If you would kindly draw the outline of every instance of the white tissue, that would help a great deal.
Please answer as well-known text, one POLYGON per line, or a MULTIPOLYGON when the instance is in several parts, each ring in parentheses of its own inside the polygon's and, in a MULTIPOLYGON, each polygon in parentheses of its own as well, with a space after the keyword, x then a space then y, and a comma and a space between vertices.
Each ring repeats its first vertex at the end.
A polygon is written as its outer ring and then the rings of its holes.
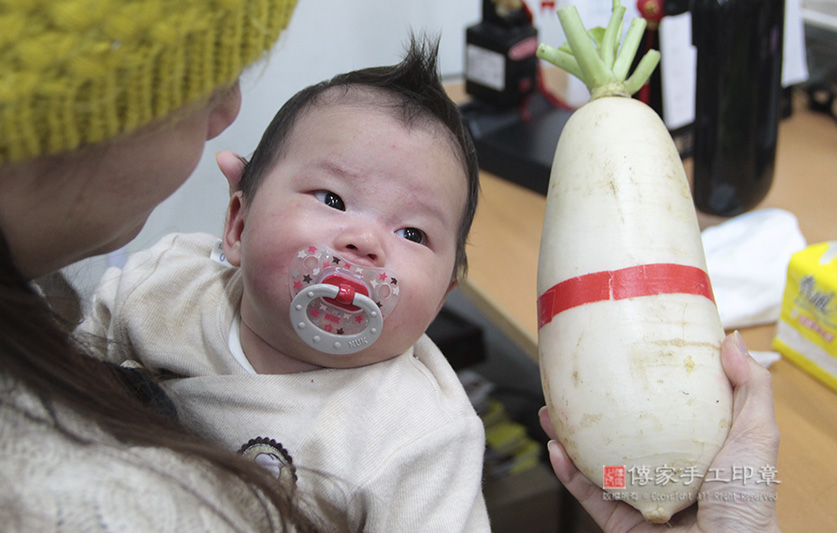
POLYGON ((728 330, 755 325, 771 323, 778 320, 786 280, 788 263, 793 254, 804 249, 807 243, 799 229, 796 217, 791 213, 782 209, 770 208, 750 212, 730 219, 718 225, 707 228, 701 234, 707 262, 707 267, 723 327, 728 330))
POLYGON ((750 350, 749 353, 760 365, 766 368, 771 366, 775 362, 781 359, 781 355, 777 352, 769 351, 758 351, 750 350))

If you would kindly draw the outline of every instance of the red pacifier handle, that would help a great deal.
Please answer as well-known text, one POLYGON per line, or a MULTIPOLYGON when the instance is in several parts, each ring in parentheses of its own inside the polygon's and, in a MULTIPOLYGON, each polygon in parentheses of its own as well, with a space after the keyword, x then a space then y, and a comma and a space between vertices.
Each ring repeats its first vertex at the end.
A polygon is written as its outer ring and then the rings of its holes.
POLYGON ((347 284, 340 284, 338 293, 335 299, 339 302, 345 305, 352 305, 355 295, 355 289, 351 286, 347 284))

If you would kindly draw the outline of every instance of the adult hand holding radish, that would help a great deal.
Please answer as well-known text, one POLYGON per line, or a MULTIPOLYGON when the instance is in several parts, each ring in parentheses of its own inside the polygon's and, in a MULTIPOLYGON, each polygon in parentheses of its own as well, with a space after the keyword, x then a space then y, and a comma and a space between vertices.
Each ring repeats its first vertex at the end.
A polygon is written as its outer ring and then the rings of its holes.
MULTIPOLYGON (((625 9, 615 0, 609 27, 586 31, 573 5, 557 10, 569 44, 558 49, 541 44, 537 54, 580 78, 589 87, 592 100, 575 112, 562 131, 552 167, 538 270, 539 355, 545 396, 555 434, 572 462, 589 480, 608 491, 606 497, 625 501, 640 511, 647 522, 663 523, 699 499, 702 482, 717 474, 708 469, 728 435, 732 417, 732 389, 722 367, 720 349, 724 335, 710 284, 695 210, 680 156, 662 120, 650 107, 629 97, 643 85, 660 59, 654 50, 641 59, 634 74, 627 76, 646 24, 642 18, 632 21, 622 48, 618 47, 625 9)), ((736 465, 749 472, 762 464, 736 465)))
MULTIPOLYGON (((731 483, 709 482, 702 484, 697 504, 680 513, 668 524, 654 525, 645 522, 641 513, 626 502, 610 500, 605 492, 581 474, 569 458, 564 448, 554 439, 548 446, 550 460, 557 477, 602 529, 609 532, 644 531, 764 531, 779 531, 776 513, 776 483, 750 483, 745 486, 743 480, 731 483)), ((721 348, 721 356, 724 369, 734 388, 734 402, 732 425, 726 442, 709 467, 711 471, 729 473, 745 465, 776 465, 778 452, 779 432, 773 409, 771 379, 770 373, 749 356, 740 334, 734 333, 725 339, 721 348)), ((546 408, 542 408, 540 415, 541 425, 551 439, 557 438, 546 408)))

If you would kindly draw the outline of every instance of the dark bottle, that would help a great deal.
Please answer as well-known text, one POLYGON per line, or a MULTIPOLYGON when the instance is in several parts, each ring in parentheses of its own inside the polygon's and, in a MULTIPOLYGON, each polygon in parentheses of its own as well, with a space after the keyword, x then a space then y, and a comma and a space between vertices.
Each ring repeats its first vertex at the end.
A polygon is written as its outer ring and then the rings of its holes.
POLYGON ((485 102, 500 107, 513 107, 519 105, 524 98, 537 89, 537 70, 538 60, 535 54, 538 46, 537 31, 531 22, 531 16, 524 4, 505 9, 504 3, 497 0, 483 0, 483 17, 481 22, 466 29, 465 88, 467 93, 485 102))
MULTIPOLYGON (((638 0, 636 4, 639 15, 646 20, 646 29, 632 66, 631 71, 635 69, 642 57, 650 50, 660 50, 659 26, 666 12, 663 0, 638 0)), ((648 81, 633 97, 647 104, 662 117, 663 115, 661 67, 654 69, 648 81)))
POLYGON ((784 0, 692 0, 693 40, 697 50, 696 101, 694 128, 694 156, 693 195, 697 209, 706 213, 724 216, 733 216, 751 209, 767 195, 773 179, 780 109, 784 14, 784 0))

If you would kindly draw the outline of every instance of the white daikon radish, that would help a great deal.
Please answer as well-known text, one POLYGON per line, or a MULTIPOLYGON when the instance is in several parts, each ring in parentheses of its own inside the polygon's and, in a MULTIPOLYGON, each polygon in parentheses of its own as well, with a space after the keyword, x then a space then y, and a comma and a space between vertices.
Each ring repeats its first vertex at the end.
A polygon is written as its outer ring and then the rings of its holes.
POLYGON ((557 10, 570 46, 557 49, 541 44, 537 54, 582 79, 591 91, 591 101, 575 111, 561 133, 552 166, 538 269, 539 353, 545 399, 559 440, 582 473, 613 496, 638 508, 648 522, 661 523, 696 501, 703 479, 724 474, 706 471, 727 436, 731 420, 731 388, 720 363, 720 347, 724 334, 711 290, 696 214, 682 161, 671 137, 659 116, 647 105, 631 98, 655 69, 659 56, 655 50, 643 57, 632 77, 625 79, 645 27, 645 20, 634 19, 620 50, 619 45, 624 8, 616 0, 608 28, 586 31, 573 5, 557 10))

